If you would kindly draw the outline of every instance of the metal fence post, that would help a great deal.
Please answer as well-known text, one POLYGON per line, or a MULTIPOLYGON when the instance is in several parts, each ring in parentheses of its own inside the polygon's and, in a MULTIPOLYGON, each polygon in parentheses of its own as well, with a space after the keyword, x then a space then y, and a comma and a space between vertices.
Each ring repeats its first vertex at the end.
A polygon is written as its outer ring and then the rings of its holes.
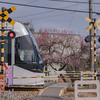
POLYGON ((11 97, 12 99, 10 100, 13 100, 14 90, 13 88, 12 91, 11 97))

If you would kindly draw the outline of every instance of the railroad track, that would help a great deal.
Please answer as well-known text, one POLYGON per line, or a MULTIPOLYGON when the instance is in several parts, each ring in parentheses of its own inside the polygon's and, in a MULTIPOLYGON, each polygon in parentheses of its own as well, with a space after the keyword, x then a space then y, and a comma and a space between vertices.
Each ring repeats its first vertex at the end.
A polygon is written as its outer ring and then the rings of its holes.
POLYGON ((39 91, 40 89, 44 89, 46 87, 42 86, 37 87, 35 86, 11 86, 9 87, 5 87, 5 90, 10 90, 11 92, 13 88, 14 90, 15 91, 39 91))
POLYGON ((7 85, 5 88, 6 90, 10 90, 14 89, 14 91, 18 91, 16 90, 22 91, 20 90, 29 91, 27 90, 31 91, 36 90, 36 91, 42 89, 43 89, 53 84, 56 84, 53 82, 49 82, 44 85, 37 85, 39 86, 31 85, 13 85, 8 87, 7 85))

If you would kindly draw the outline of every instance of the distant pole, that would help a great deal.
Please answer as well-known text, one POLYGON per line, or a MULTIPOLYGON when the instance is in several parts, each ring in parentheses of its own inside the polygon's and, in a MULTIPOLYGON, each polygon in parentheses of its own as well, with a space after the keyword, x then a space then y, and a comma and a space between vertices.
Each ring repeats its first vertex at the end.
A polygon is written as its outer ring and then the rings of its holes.
MULTIPOLYGON (((93 34, 93 29, 90 29, 89 33, 90 35, 90 63, 91 71, 94 71, 94 48, 93 50, 94 46, 93 48, 94 43, 93 34)), ((89 17, 92 21, 92 0, 89 0, 89 17)))

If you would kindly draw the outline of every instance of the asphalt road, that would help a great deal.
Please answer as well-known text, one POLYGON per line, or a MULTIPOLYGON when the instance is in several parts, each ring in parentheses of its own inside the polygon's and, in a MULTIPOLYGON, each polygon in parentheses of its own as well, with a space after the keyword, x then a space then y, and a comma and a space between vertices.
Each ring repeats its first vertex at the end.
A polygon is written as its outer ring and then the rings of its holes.
POLYGON ((71 86, 71 83, 55 83, 57 84, 53 84, 49 86, 45 89, 43 91, 40 96, 35 97, 31 100, 64 100, 64 99, 61 95, 60 97, 61 91, 63 88, 67 88, 67 87, 71 86))
POLYGON ((53 97, 49 96, 38 96, 40 97, 36 97, 32 100, 63 100, 63 98, 62 97, 58 97, 54 96, 55 97, 51 96, 53 97))
POLYGON ((44 90, 44 91, 41 95, 41 96, 34 97, 33 99, 36 100, 63 100, 63 97, 59 96, 60 92, 60 89, 61 91, 62 87, 48 87, 48 88, 44 90))

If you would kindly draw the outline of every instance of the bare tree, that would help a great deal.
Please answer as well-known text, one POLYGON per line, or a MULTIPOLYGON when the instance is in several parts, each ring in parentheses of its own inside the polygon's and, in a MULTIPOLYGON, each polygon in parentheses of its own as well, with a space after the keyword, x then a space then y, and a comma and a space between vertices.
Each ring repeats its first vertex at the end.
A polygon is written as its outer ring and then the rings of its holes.
POLYGON ((58 69, 58 71, 65 70, 83 70, 87 68, 89 68, 88 62, 89 60, 89 45, 84 43, 82 38, 78 35, 76 35, 71 31, 65 31, 61 32, 55 29, 50 30, 46 29, 44 31, 40 30, 40 32, 36 35, 38 35, 36 39, 37 42, 40 50, 40 53, 43 59, 45 65, 47 65, 51 67, 55 70, 57 71, 58 69), (68 34, 65 34, 66 33, 68 34))

